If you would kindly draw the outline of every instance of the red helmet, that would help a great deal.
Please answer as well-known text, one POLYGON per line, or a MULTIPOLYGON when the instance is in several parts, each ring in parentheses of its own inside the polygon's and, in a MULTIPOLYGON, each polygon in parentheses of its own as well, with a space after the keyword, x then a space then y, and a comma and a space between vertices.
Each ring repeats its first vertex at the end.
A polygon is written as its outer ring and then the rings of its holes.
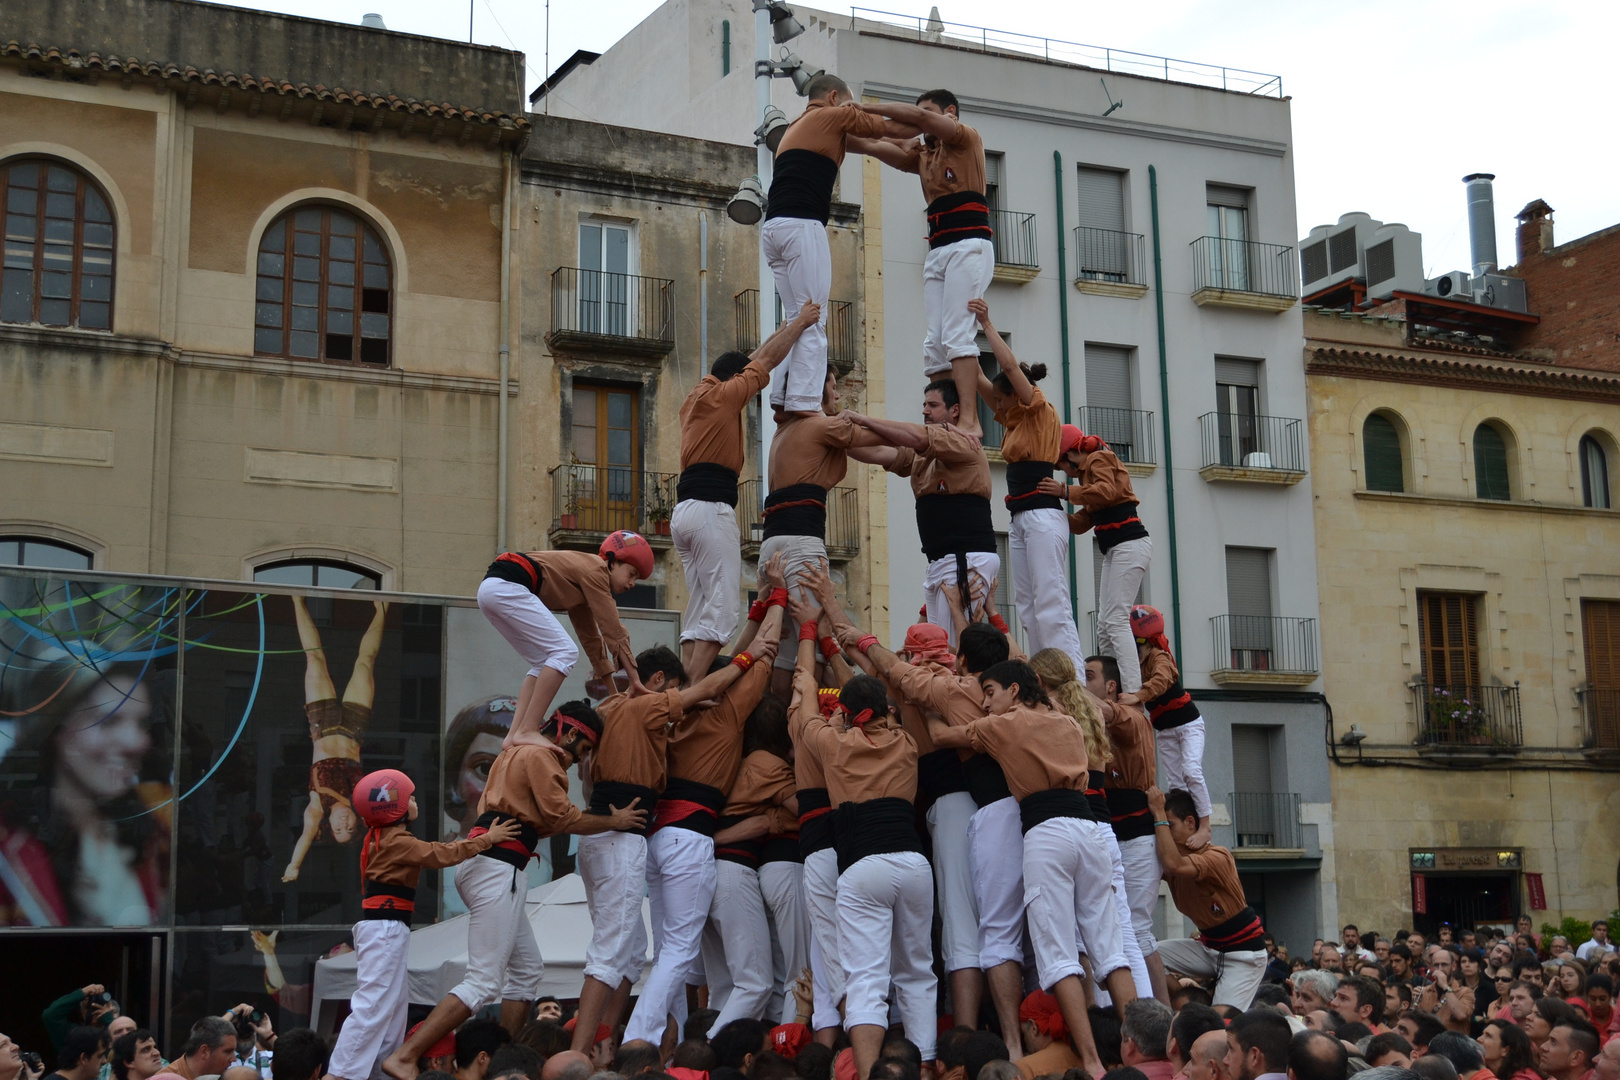
POLYGON ((1077 449, 1083 453, 1092 453, 1102 448, 1104 444, 1100 437, 1085 434, 1080 428, 1071 424, 1065 424, 1061 427, 1060 457, 1066 455, 1069 451, 1077 449))
POLYGON ((1162 613, 1156 608, 1146 605, 1134 605, 1130 612, 1129 620, 1133 636, 1140 639, 1150 639, 1164 634, 1164 621, 1162 613))
POLYGON ((352 807, 361 820, 372 828, 403 821, 407 815, 409 801, 414 792, 414 782, 403 772, 392 769, 381 769, 363 776, 354 786, 352 797, 352 807))
POLYGON ((654 555, 647 541, 638 533, 626 530, 621 530, 609 534, 602 543, 599 549, 599 555, 605 559, 610 555, 619 561, 628 563, 636 568, 638 578, 643 579, 650 577, 654 568, 654 555))

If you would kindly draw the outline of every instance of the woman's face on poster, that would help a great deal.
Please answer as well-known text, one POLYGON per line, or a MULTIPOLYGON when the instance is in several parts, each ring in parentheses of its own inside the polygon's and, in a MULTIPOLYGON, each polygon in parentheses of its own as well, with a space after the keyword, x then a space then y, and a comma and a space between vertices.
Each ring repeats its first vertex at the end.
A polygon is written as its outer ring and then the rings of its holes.
POLYGON ((149 728, 152 700, 145 686, 126 675, 114 675, 96 682, 66 718, 55 736, 57 781, 73 784, 98 801, 107 801, 126 794, 137 782, 139 766, 151 744, 149 728))
POLYGON ((501 751, 503 738, 492 733, 479 732, 470 743, 463 757, 456 781, 459 795, 467 809, 468 821, 476 817, 478 807, 489 776, 490 767, 501 751))
POLYGON ((341 804, 335 804, 329 812, 328 823, 335 841, 341 844, 347 843, 355 837, 359 824, 358 817, 352 809, 341 804))

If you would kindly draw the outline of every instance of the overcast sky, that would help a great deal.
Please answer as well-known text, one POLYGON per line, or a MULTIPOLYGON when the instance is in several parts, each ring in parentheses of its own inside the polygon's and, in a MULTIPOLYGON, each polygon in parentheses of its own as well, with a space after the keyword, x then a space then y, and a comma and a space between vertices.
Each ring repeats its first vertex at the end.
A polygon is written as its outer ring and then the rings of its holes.
MULTIPOLYGON (((1499 256, 1503 264, 1514 262, 1514 213, 1537 197, 1553 205, 1559 243, 1620 223, 1620 126, 1616 106, 1620 5, 1610 0, 1232 0, 1174 0, 1096 4, 1062 0, 1000 0, 992 5, 941 0, 944 20, 1279 74, 1292 108, 1300 234, 1355 209, 1420 231, 1429 275, 1470 266, 1463 174, 1494 172, 1499 256)), ((347 22, 378 11, 391 29, 467 40, 467 0, 264 0, 247 6, 347 22)), ((551 0, 549 56, 552 69, 578 49, 604 51, 658 5, 658 0, 551 0)), ((545 0, 471 0, 473 40, 526 52, 531 90, 548 70, 545 0)), ((911 15, 926 15, 931 0, 866 0, 911 15)), ((805 5, 838 12, 849 10, 826 2, 805 5)))

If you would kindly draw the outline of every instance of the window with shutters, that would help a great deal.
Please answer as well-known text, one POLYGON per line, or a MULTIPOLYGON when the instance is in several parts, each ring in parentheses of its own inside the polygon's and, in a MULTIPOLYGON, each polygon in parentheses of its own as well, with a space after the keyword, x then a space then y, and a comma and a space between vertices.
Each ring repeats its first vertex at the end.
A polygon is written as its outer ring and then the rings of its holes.
POLYGON ((985 186, 986 204, 992 213, 1004 209, 1000 196, 1000 190, 1004 168, 1005 153, 997 151, 985 151, 985 186))
POLYGON ((1236 291, 1247 291, 1249 286, 1248 210, 1251 196, 1248 190, 1211 184, 1206 187, 1206 236, 1211 240, 1205 246, 1208 263, 1208 281, 1216 287, 1236 291))
POLYGON ((1261 362, 1250 359, 1215 357, 1218 459, 1222 465, 1242 465, 1253 454, 1263 451, 1259 418, 1260 410, 1261 362))
POLYGON ((1081 426, 1089 433, 1101 437, 1123 462, 1149 460, 1150 447, 1138 444, 1146 440, 1146 425, 1136 414, 1132 379, 1132 349, 1126 347, 1089 343, 1085 345, 1085 375, 1086 403, 1081 412, 1081 426))
MULTIPOLYGON (((995 419, 993 411, 983 396, 976 396, 976 407, 982 431, 982 444, 987 448, 1001 448, 1006 429, 995 419)), ((980 353, 980 367, 986 378, 993 381, 1000 372, 1000 367, 986 338, 979 334, 977 342, 980 353)), ((998 333, 1010 346, 1013 333, 998 328, 998 333)))
POLYGON ((1273 658, 1275 635, 1271 566, 1273 549, 1229 546, 1225 550, 1228 595, 1227 616, 1231 667, 1237 670, 1265 671, 1274 669, 1273 658))
POLYGON ((1580 461, 1583 503, 1586 507, 1608 509, 1612 508, 1607 461, 1607 454, 1601 442, 1590 433, 1582 437, 1578 446, 1580 461))
POLYGON ((1384 413, 1372 413, 1364 421, 1362 436, 1364 467, 1364 490, 1387 492, 1404 492, 1404 458, 1400 434, 1393 420, 1384 413))
POLYGON ((0 321, 111 331, 115 238, 115 225, 107 198, 87 176, 67 163, 45 158, 20 158, 0 166, 0 190, 5 206, 4 270, 0 278, 0 321))
POLYGON ((254 340, 256 354, 306 360, 362 363, 386 367, 390 362, 392 287, 390 260, 377 231, 345 208, 317 204, 297 207, 280 216, 264 231, 258 253, 254 340))
POLYGON ((1085 279, 1116 282, 1139 280, 1131 276, 1133 249, 1125 233, 1124 174, 1113 170, 1079 167, 1077 177, 1078 198, 1077 237, 1077 277, 1085 279))
POLYGON ((1587 729, 1586 738, 1588 746, 1607 749, 1620 749, 1620 600, 1582 600, 1581 605, 1586 673, 1586 682, 1582 695, 1587 729))
POLYGON ((1479 424, 1472 437, 1477 498, 1506 501, 1511 500, 1509 440, 1503 429, 1492 423, 1479 424))
POLYGON ((1476 689, 1482 684, 1479 645, 1479 594, 1430 591, 1419 591, 1418 596, 1420 619, 1420 649, 1424 681, 1432 686, 1476 689))
POLYGON ((1284 760, 1282 744, 1283 728, 1276 726, 1234 724, 1231 729, 1233 772, 1233 790, 1230 809, 1238 848, 1276 848, 1297 846, 1297 802, 1286 793, 1286 782, 1279 774, 1278 767, 1284 760))

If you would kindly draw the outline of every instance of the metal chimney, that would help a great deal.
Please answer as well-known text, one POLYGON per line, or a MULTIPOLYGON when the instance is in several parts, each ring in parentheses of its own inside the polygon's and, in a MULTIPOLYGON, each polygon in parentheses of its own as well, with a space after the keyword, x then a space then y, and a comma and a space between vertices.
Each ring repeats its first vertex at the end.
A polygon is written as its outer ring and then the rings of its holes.
POLYGON ((375 13, 366 13, 363 16, 361 25, 368 28, 381 29, 387 29, 382 15, 375 13))
POLYGON ((1492 181, 1495 174, 1475 173, 1462 178, 1467 187, 1468 213, 1473 277, 1497 270, 1497 260, 1492 181))

